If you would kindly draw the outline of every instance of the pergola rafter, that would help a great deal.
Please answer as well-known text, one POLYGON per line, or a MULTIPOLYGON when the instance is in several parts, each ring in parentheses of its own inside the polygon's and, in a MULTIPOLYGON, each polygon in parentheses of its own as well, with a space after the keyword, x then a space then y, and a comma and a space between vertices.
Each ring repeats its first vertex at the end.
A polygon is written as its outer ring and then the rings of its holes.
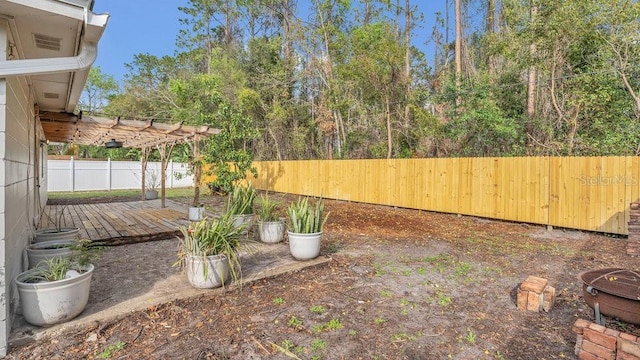
MULTIPOLYGON (((161 165, 162 169, 161 180, 162 208, 165 203, 165 180, 166 162, 173 148, 177 144, 188 142, 194 142, 194 160, 199 154, 198 142, 221 131, 207 125, 191 126, 180 123, 166 123, 158 122, 153 119, 143 120, 111 119, 92 116, 78 116, 74 114, 54 113, 39 113, 40 119, 46 139, 51 142, 101 146, 113 140, 122 143, 122 147, 131 148, 138 148, 143 150, 142 181, 142 191, 143 197, 145 190, 145 178, 146 160, 151 148, 157 148, 161 155, 161 165)), ((196 200, 198 196, 198 186, 200 178, 200 169, 194 169, 194 184, 196 188, 196 200)))

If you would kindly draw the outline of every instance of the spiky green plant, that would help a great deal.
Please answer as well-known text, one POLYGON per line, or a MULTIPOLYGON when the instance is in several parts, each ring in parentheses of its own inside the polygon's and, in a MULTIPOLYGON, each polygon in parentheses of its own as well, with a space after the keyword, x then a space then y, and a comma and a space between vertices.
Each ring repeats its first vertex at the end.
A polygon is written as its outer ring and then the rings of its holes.
MULTIPOLYGON (((240 278, 240 258, 238 250, 241 245, 242 234, 244 226, 236 227, 230 213, 223 213, 219 218, 210 220, 207 218, 197 222, 193 222, 187 227, 183 226, 179 228, 182 235, 180 241, 177 255, 178 259, 174 265, 184 265, 184 261, 187 256, 196 256, 203 257, 220 254, 226 256, 229 261, 230 275, 235 282, 240 278)), ((206 276, 207 267, 203 267, 206 276)))
POLYGON ((300 197, 288 207, 287 211, 289 218, 291 232, 298 233, 317 233, 323 231, 323 227, 327 220, 329 213, 327 213, 323 218, 324 206, 323 198, 319 198, 314 206, 309 203, 309 197, 300 197))
POLYGON ((25 282, 34 283, 45 281, 56 281, 65 279, 66 275, 69 270, 74 270, 79 272, 83 272, 87 269, 68 258, 54 257, 40 262, 29 274, 28 278, 24 279, 25 282))
POLYGON ((273 200, 266 194, 262 194, 258 199, 258 204, 256 212, 258 216, 261 221, 276 221, 279 219, 277 210, 280 202, 273 200))
POLYGON ((237 186, 233 188, 232 192, 228 195, 227 203, 226 212, 232 215, 244 215, 253 213, 253 206, 256 196, 256 189, 250 184, 246 186, 237 186))

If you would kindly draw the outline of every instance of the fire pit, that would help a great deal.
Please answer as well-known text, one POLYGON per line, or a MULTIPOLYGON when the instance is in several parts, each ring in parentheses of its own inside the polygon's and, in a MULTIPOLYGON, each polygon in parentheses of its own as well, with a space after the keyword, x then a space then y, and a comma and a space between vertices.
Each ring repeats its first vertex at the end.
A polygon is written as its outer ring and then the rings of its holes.
POLYGON ((631 324, 640 324, 640 273, 632 270, 617 268, 607 268, 603 269, 587 271, 580 274, 579 278, 583 283, 583 293, 585 300, 590 307, 594 309, 595 315, 595 319, 598 324, 604 325, 604 321, 601 317, 601 314, 613 317, 631 324))

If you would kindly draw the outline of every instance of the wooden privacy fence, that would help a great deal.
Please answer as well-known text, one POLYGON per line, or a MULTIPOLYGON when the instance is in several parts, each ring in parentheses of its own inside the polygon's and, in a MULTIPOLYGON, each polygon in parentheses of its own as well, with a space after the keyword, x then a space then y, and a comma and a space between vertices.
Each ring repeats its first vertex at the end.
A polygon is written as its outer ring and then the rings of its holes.
POLYGON ((629 204, 640 199, 640 157, 520 157, 516 158, 467 158, 343 160, 270 161, 254 163, 259 177, 251 181, 257 189, 345 200, 443 212, 617 234, 628 234, 629 204))

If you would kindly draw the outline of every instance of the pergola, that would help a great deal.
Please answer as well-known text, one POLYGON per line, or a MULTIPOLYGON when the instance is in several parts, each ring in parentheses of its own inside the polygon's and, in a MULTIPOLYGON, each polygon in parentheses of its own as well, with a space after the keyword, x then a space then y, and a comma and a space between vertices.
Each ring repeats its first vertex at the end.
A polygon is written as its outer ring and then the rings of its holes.
MULTIPOLYGON (((219 133, 219 129, 212 128, 207 125, 195 126, 184 125, 180 123, 173 124, 154 121, 153 119, 147 120, 130 120, 118 118, 114 119, 92 116, 85 116, 65 113, 41 112, 39 117, 46 139, 51 142, 69 143, 83 145, 89 145, 113 147, 138 148, 142 150, 142 191, 143 197, 145 190, 145 177, 147 158, 152 148, 158 149, 161 157, 161 199, 162 207, 165 207, 165 188, 167 161, 171 151, 176 144, 189 142, 193 142, 193 156, 196 160, 199 156, 199 141, 219 133)), ((194 180, 196 196, 198 196, 200 176, 200 170, 197 166, 194 170, 194 180)))

